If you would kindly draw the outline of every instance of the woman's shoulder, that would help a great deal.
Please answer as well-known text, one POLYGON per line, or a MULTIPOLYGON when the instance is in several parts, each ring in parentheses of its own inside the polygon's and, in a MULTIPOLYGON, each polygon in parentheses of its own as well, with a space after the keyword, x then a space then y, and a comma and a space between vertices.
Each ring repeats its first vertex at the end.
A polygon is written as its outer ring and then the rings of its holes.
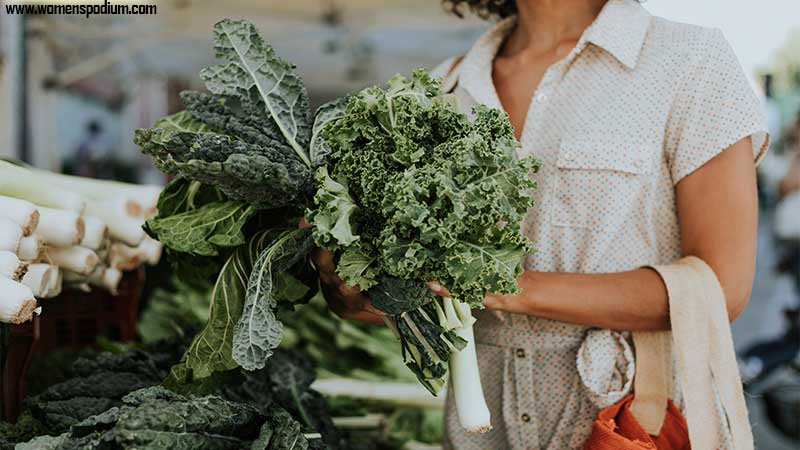
POLYGON ((693 66, 705 60, 716 60, 721 55, 728 57, 734 53, 720 29, 672 21, 661 17, 653 16, 644 45, 644 50, 659 59, 668 57, 674 61, 693 66))
POLYGON ((463 57, 463 55, 458 55, 449 57, 432 68, 430 71, 431 76, 437 78, 443 79, 450 75, 456 67, 463 57))

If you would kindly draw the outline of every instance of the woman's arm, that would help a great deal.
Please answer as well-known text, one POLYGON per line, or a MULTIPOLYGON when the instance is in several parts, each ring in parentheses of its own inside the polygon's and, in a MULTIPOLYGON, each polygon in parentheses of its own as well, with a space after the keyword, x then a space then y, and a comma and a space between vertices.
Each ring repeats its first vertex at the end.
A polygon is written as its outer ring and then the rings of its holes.
MULTIPOLYGON (((750 138, 744 138, 680 181, 676 186, 676 201, 681 233, 682 253, 702 258, 715 272, 725 292, 730 319, 735 319, 746 306, 755 270, 757 211, 756 177, 750 138)), ((520 294, 514 295, 488 295, 485 304, 491 309, 524 314, 595 327, 630 330, 655 330, 668 328, 668 302, 666 289, 659 275, 651 269, 643 268, 620 273, 592 274, 526 272, 519 277, 520 294)))

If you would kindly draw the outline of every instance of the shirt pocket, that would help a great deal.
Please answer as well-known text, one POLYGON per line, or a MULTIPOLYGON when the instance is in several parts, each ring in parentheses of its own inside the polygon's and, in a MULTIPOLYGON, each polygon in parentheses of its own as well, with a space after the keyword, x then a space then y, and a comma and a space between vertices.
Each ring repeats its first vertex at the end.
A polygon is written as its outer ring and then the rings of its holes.
POLYGON ((556 162, 556 187, 554 195, 554 205, 553 224, 557 226, 575 227, 599 230, 624 225, 628 220, 645 206, 645 189, 653 174, 653 160, 647 146, 635 145, 622 141, 616 142, 605 137, 601 139, 583 138, 563 139, 560 145, 556 162))

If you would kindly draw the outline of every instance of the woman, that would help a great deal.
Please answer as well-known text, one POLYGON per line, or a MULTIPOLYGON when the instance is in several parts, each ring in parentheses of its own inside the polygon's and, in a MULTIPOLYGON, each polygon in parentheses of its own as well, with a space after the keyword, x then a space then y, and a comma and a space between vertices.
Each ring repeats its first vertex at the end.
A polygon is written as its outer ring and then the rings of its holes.
MULTIPOLYGON (((494 431, 481 435, 466 434, 459 425, 451 397, 447 399, 446 447, 460 449, 577 449, 584 443, 599 410, 630 394, 634 363, 629 331, 668 329, 668 295, 660 276, 647 265, 667 264, 685 255, 695 255, 713 267, 726 295, 731 320, 745 308, 754 274, 757 211, 755 164, 766 149, 767 137, 759 105, 733 53, 719 31, 671 22, 652 16, 634 0, 454 0, 451 7, 502 17, 462 58, 446 61, 436 72, 444 77, 445 88, 457 94, 466 113, 476 102, 507 110, 521 144, 520 157, 533 155, 542 162, 535 205, 522 227, 538 251, 528 257, 517 295, 488 295, 475 328, 482 382, 493 418, 494 431)), ((338 281, 330 255, 319 254, 321 277, 329 303, 342 317, 380 322, 379 312, 370 306, 368 297, 338 281)), ((728 429, 719 429, 719 448, 728 448, 728 429)), ((441 295, 447 290, 433 281, 430 287, 441 295)))

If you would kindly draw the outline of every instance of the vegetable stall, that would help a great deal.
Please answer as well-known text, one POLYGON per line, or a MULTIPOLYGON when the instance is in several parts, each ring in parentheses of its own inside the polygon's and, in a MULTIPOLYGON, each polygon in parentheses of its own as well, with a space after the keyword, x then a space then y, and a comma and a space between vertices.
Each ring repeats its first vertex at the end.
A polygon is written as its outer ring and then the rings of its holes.
POLYGON ((472 309, 481 307, 486 292, 514 292, 523 257, 533 250, 519 230, 521 219, 530 207, 531 173, 538 169, 533 158, 516 159, 517 143, 505 112, 478 106, 468 116, 459 111, 456 98, 441 91, 439 82, 422 69, 328 103, 312 114, 305 88, 291 63, 278 57, 251 23, 225 19, 214 27, 215 54, 222 62, 199 72, 207 90, 182 92, 184 110, 158 120, 151 128, 136 130, 135 141, 172 180, 162 189, 111 184, 101 188, 89 182, 5 164, 0 167, 20 181, 29 173, 47 182, 28 187, 0 185, 18 206, 6 221, 10 259, 2 265, 14 302, 3 312, 10 322, 28 321, 37 311, 36 296, 50 295, 54 275, 33 275, 26 283, 21 253, 36 256, 29 261, 55 268, 60 284, 114 290, 114 273, 144 262, 156 262, 162 246, 174 278, 154 291, 138 325, 141 343, 100 342, 98 350, 68 354, 53 378, 36 384, 18 424, 0 427, 0 447, 16 442, 23 449, 110 448, 251 448, 255 449, 336 448, 426 448, 419 441, 435 443, 441 435, 443 388, 452 389, 462 427, 474 433, 491 429, 475 358, 472 309), (310 252, 317 247, 332 252, 344 283, 362 288, 385 315, 386 328, 345 322, 326 309, 310 252), (425 286, 429 280, 439 280, 453 296, 437 298, 425 286), (48 245, 21 243, 38 233, 48 245), (85 236, 100 230, 110 237, 85 236))

